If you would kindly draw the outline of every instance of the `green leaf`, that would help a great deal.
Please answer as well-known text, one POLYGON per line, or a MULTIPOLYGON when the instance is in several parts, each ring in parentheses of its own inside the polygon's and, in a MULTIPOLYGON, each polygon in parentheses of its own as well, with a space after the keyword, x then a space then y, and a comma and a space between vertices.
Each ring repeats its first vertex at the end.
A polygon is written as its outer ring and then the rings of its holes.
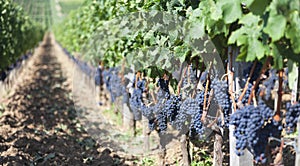
POLYGON ((246 61, 253 61, 257 58, 259 60, 263 58, 264 57, 264 53, 265 51, 264 47, 262 43, 256 39, 252 38, 249 38, 248 41, 248 51, 246 59, 246 61))
POLYGON ((240 21, 239 19, 239 24, 243 24, 249 27, 256 25, 258 25, 259 21, 261 20, 259 16, 256 16, 251 13, 249 13, 241 17, 240 21))
POLYGON ((220 3, 222 3, 222 7, 221 7, 223 11, 222 13, 224 18, 224 22, 227 24, 232 23, 241 17, 242 15, 241 5, 239 1, 233 0, 224 0, 219 2, 220 3))
POLYGON ((204 36, 205 32, 204 31, 204 24, 203 20, 197 20, 199 21, 192 22, 191 25, 190 33, 188 35, 192 36, 191 37, 191 39, 199 39, 204 36))
POLYGON ((185 59, 187 54, 189 51, 189 50, 186 46, 182 45, 183 46, 178 46, 174 48, 174 53, 175 57, 179 59, 181 61, 179 62, 184 62, 185 59))
POLYGON ((288 64, 287 62, 288 68, 288 77, 289 87, 290 89, 294 89, 294 85, 297 81, 298 77, 298 70, 297 63, 293 62, 292 60, 288 60, 288 64))
POLYGON ((300 52, 300 19, 299 12, 297 12, 295 11, 290 14, 290 20, 289 18, 290 24, 287 25, 286 30, 285 36, 289 39, 290 39, 292 47, 295 53, 299 54, 300 52))
POLYGON ((271 0, 254 0, 249 7, 250 10, 253 14, 258 15, 262 15, 265 11, 268 5, 270 4, 271 0))
MULTIPOLYGON (((283 40, 281 41, 279 43, 279 41, 275 43, 275 44, 277 48, 277 49, 281 55, 282 55, 286 58, 295 62, 296 62, 300 63, 300 54, 296 54, 293 50, 292 47, 289 46, 291 45, 289 41, 290 40, 283 40)), ((268 53, 271 54, 271 51, 268 53)))
POLYGON ((228 44, 234 44, 238 39, 238 38, 242 36, 244 32, 242 28, 241 28, 237 30, 232 32, 228 40, 228 44))
POLYGON ((273 61, 274 61, 273 67, 277 69, 282 69, 283 67, 283 57, 280 53, 276 45, 272 43, 271 45, 270 43, 271 51, 271 56, 273 57, 273 61))
POLYGON ((256 16, 251 13, 245 15, 239 20, 239 24, 241 24, 245 25, 236 30, 232 32, 228 40, 228 44, 238 43, 236 44, 239 46, 240 46, 248 43, 247 38, 257 38, 262 34, 260 33, 262 26, 259 24, 261 20, 258 16, 256 16))
POLYGON ((282 37, 283 37, 286 25, 287 22, 285 17, 282 15, 270 15, 268 21, 267 20, 267 25, 264 29, 263 31, 268 34, 269 34, 272 39, 273 42, 278 40, 282 37))
POLYGON ((247 56, 247 46, 242 46, 240 49, 240 53, 237 57, 236 60, 239 61, 245 61, 245 60, 247 56))

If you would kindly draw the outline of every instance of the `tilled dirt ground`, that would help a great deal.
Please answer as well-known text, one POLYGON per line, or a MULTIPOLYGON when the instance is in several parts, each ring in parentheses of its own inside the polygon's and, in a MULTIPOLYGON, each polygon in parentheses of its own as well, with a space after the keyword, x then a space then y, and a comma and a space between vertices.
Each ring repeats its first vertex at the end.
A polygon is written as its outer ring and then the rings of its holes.
POLYGON ((67 79, 57 58, 53 49, 53 44, 51 38, 47 36, 37 53, 32 57, 33 65, 29 66, 28 70, 22 73, 22 80, 18 85, 14 87, 8 98, 5 101, 7 106, 0 118, 0 164, 3 165, 100 165, 124 165, 125 160, 101 146, 92 139, 90 135, 83 130, 78 121, 74 104, 71 95, 71 84, 70 79, 67 79))

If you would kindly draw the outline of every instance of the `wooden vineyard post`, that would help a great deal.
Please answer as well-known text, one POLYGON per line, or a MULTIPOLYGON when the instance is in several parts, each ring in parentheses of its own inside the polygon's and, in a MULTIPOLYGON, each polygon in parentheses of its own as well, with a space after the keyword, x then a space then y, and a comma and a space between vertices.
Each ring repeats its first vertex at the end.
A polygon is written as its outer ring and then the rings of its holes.
POLYGON ((223 160, 223 156, 222 149, 223 139, 222 135, 223 135, 222 131, 219 129, 214 129, 218 131, 218 133, 215 133, 214 149, 214 155, 213 162, 213 166, 222 166, 223 160))
POLYGON ((296 151, 296 157, 295 166, 299 166, 300 164, 300 149, 299 151, 300 147, 300 116, 298 119, 297 126, 298 134, 297 138, 296 151))
MULTIPOLYGON (((239 63, 235 62, 235 60, 238 54, 238 49, 233 49, 232 47, 228 47, 228 65, 227 72, 228 70, 229 88, 229 92, 234 92, 239 93, 240 89, 239 83, 239 78, 242 74, 242 73, 241 69, 245 67, 246 66, 239 63)), ((244 150, 244 155, 240 156, 239 156, 235 153, 236 139, 234 135, 234 131, 235 129, 234 125, 229 125, 229 138, 230 162, 230 166, 253 166, 253 156, 248 150, 244 150)), ((233 114, 235 112, 235 108, 233 106, 232 111, 233 114)))
POLYGON ((182 165, 185 166, 189 166, 191 162, 190 159, 189 153, 187 149, 188 149, 187 143, 188 145, 187 136, 186 134, 182 134, 180 139, 181 147, 183 158, 183 160, 182 165))
POLYGON ((130 110, 129 105, 128 103, 124 103, 121 105, 123 105, 122 109, 124 110, 122 111, 123 117, 123 128, 128 131, 129 129, 130 131, 130 132, 133 136, 134 132, 134 118, 133 114, 130 110))
POLYGON ((148 125, 149 121, 147 118, 148 117, 142 116, 143 133, 144 141, 144 153, 147 154, 148 154, 148 153, 150 149, 150 133, 151 133, 149 128, 148 125))

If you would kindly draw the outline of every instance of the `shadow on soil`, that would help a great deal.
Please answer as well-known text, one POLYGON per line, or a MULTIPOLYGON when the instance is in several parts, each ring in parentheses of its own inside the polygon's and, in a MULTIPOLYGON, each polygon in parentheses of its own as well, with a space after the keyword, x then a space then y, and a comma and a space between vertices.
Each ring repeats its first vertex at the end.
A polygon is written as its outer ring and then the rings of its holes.
POLYGON ((57 61, 55 56, 51 54, 51 39, 47 38, 41 53, 35 60, 34 66, 31 67, 33 74, 19 86, 14 94, 9 97, 9 103, 0 120, 0 164, 5 165, 99 165, 121 165, 125 162, 117 156, 112 157, 111 152, 107 150, 103 150, 80 126, 76 116, 76 112, 73 101, 69 95, 71 93, 61 70, 61 66, 57 61))

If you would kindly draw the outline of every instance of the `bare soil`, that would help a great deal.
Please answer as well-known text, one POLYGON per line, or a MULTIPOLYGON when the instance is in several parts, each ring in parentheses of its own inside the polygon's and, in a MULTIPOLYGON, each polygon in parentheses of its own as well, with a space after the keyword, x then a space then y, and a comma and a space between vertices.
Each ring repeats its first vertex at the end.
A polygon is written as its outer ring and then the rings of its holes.
POLYGON ((125 165, 125 160, 104 147, 100 146, 88 133, 81 128, 77 117, 74 102, 71 97, 72 85, 71 79, 66 77, 67 74, 62 70, 62 64, 57 60, 57 56, 53 46, 53 42, 48 35, 38 50, 32 58, 33 64, 26 71, 22 73, 22 80, 18 85, 13 88, 7 99, 4 99, 6 107, 0 118, 0 164, 3 165, 125 165))

